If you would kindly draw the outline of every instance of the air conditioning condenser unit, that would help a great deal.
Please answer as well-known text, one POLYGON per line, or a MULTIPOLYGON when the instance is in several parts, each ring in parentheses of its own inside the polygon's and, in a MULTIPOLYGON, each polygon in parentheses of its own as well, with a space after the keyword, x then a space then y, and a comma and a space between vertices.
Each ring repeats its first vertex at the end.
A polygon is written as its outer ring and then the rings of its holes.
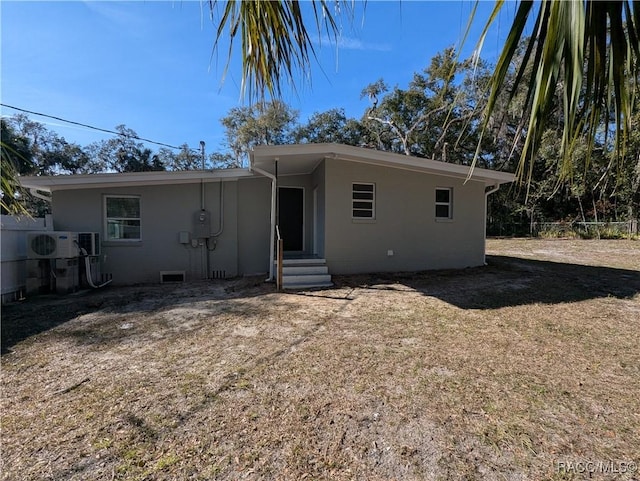
POLYGON ((40 259, 71 258, 78 257, 79 253, 77 233, 72 232, 52 231, 44 232, 31 232, 27 233, 27 257, 30 259, 40 259))

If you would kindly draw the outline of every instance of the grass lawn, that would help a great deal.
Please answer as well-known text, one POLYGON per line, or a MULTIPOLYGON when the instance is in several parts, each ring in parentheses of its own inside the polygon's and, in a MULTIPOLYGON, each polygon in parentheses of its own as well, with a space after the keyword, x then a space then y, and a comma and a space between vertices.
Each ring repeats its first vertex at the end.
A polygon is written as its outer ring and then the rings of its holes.
POLYGON ((280 294, 259 278, 176 285, 112 288, 66 297, 47 296, 2 308, 1 478, 5 480, 261 480, 447 480, 640 479, 640 440, 640 241, 488 240, 488 266, 458 271, 337 277, 333 289, 280 294))

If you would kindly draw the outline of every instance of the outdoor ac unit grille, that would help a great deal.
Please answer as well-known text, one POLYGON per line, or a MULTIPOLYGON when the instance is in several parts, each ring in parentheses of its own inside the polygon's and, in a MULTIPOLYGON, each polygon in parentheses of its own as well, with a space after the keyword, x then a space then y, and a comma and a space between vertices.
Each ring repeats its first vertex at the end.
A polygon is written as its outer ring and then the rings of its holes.
POLYGON ((33 253, 38 256, 43 257, 49 257, 56 253, 56 249, 57 243, 55 237, 51 235, 47 234, 34 235, 30 240, 30 247, 33 253))
POLYGON ((100 256, 100 242, 99 233, 93 232, 82 232, 78 234, 78 244, 80 248, 86 250, 86 255, 91 256, 100 256))
POLYGON ((77 234, 70 232, 61 232, 52 231, 48 232, 32 232, 27 234, 27 255, 29 259, 73 258, 78 256, 77 234))

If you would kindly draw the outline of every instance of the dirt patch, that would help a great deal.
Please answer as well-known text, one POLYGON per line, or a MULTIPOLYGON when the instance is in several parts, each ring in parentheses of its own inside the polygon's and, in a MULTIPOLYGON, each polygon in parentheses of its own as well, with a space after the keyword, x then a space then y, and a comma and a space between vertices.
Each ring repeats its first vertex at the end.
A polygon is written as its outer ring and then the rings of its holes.
POLYGON ((280 294, 259 279, 109 289, 66 298, 46 297, 2 309, 2 480, 217 479, 372 479, 583 479, 582 467, 592 469, 591 479, 638 479, 632 469, 640 460, 640 349, 640 244, 626 241, 490 241, 487 268, 410 274, 337 277, 333 289, 280 294))
POLYGON ((488 255, 498 255, 557 262, 609 267, 627 269, 640 270, 640 256, 638 256, 638 241, 632 240, 591 240, 569 239, 540 239, 517 238, 513 239, 488 239, 486 249, 488 255))

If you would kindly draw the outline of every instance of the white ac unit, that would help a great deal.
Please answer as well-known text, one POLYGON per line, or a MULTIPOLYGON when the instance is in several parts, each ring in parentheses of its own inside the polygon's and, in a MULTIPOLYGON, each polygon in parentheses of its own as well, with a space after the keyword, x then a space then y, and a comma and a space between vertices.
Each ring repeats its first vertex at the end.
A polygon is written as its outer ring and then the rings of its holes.
POLYGON ((79 256, 79 249, 77 244, 78 238, 77 233, 72 232, 50 231, 45 232, 31 232, 27 233, 27 258, 32 259, 73 258, 79 256))
POLYGON ((87 256, 100 256, 100 238, 99 233, 95 232, 78 232, 78 244, 80 248, 85 250, 87 256))

